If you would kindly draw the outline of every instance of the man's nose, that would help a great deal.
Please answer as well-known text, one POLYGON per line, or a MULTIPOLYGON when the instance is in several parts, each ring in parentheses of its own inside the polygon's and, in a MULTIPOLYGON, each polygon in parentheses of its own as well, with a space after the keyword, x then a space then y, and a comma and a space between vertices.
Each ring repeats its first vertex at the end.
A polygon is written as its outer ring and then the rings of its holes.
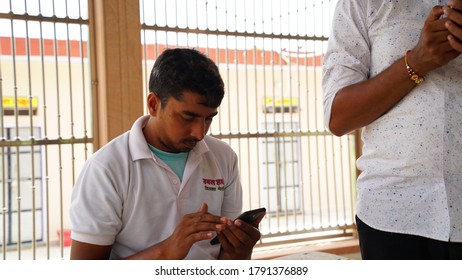
POLYGON ((199 140, 202 140, 204 137, 206 133, 206 125, 205 120, 197 120, 199 121, 195 122, 192 128, 191 132, 191 136, 199 140))

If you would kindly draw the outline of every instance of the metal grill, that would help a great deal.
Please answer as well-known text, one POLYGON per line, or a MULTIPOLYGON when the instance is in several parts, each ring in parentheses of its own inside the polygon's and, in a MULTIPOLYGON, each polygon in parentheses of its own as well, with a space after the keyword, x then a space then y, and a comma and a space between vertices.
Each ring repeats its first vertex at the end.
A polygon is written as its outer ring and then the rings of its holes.
POLYGON ((68 241, 69 220, 68 216, 69 196, 78 171, 92 150, 90 81, 87 40, 88 34, 88 19, 86 1, 7 1, 1 0, 0 5, 0 96, 2 100, 0 123, 0 152, 2 156, 0 182, 0 204, 2 210, 0 216, 0 248, 3 259, 37 259, 64 258, 68 241))
POLYGON ((209 55, 218 65, 226 86, 226 96, 208 133, 229 143, 238 154, 244 193, 245 210, 265 206, 269 212, 259 227, 263 234, 262 242, 267 243, 296 238, 311 239, 350 235, 353 227, 354 216, 355 146, 354 136, 334 137, 324 129, 321 82, 322 74, 322 57, 326 47, 331 18, 330 14, 336 1, 230 0, 226 1, 214 0, 177 1, 163 0, 151 1, 141 0, 140 5, 141 14, 145 85, 151 68, 156 58, 165 48, 178 47, 193 47, 209 55))

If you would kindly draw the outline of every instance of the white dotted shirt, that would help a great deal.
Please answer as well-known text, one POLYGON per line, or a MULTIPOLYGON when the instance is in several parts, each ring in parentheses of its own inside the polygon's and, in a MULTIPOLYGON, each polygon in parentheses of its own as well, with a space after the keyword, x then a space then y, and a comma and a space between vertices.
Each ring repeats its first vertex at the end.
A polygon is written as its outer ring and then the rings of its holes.
MULTIPOLYGON (((364 144, 362 156, 357 161, 358 168, 362 171, 357 183, 357 216, 367 224, 379 230, 417 235, 444 241, 462 242, 462 55, 447 65, 428 73, 424 82, 414 88, 409 94, 387 113, 363 129, 362 138, 364 144)), ((337 92, 345 86, 365 80, 376 75, 404 56, 405 52, 415 46, 419 38, 421 28, 432 7, 440 3, 434 0, 396 0, 392 1, 376 0, 339 0, 335 11, 332 31, 325 59, 323 87, 325 96, 324 101, 326 124, 330 119, 332 102, 337 92)))

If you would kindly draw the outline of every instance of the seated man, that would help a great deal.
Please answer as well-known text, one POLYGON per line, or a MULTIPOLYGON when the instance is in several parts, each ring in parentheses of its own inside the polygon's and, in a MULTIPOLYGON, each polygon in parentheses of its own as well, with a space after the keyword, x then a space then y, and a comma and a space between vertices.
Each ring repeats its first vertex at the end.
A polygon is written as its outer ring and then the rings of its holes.
POLYGON ((171 49, 163 52, 156 61, 150 76, 147 104, 149 114, 138 119, 129 131, 118 137, 100 149, 86 162, 73 190, 71 207, 72 235, 71 259, 250 259, 253 248, 261 236, 257 226, 263 215, 252 224, 232 220, 240 214, 242 206, 242 194, 236 154, 227 144, 206 134, 224 95, 224 85, 216 65, 208 57, 193 49, 171 49), (211 245, 210 240, 217 233, 220 245, 211 245))

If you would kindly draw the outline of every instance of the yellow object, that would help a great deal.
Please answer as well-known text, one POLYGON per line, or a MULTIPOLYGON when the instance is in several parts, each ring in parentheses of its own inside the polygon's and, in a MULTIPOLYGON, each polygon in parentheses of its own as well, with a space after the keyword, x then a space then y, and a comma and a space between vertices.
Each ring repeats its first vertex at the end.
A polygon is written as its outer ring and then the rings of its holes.
MULTIPOLYGON (((18 97, 16 98, 17 106, 19 109, 27 109, 31 107, 34 109, 38 107, 38 98, 36 97, 32 97, 31 99, 28 97, 18 97), (33 103, 30 103, 30 99, 31 101, 33 103)), ((3 96, 2 101, 3 108, 14 109, 15 107, 15 97, 4 97, 3 96)))

